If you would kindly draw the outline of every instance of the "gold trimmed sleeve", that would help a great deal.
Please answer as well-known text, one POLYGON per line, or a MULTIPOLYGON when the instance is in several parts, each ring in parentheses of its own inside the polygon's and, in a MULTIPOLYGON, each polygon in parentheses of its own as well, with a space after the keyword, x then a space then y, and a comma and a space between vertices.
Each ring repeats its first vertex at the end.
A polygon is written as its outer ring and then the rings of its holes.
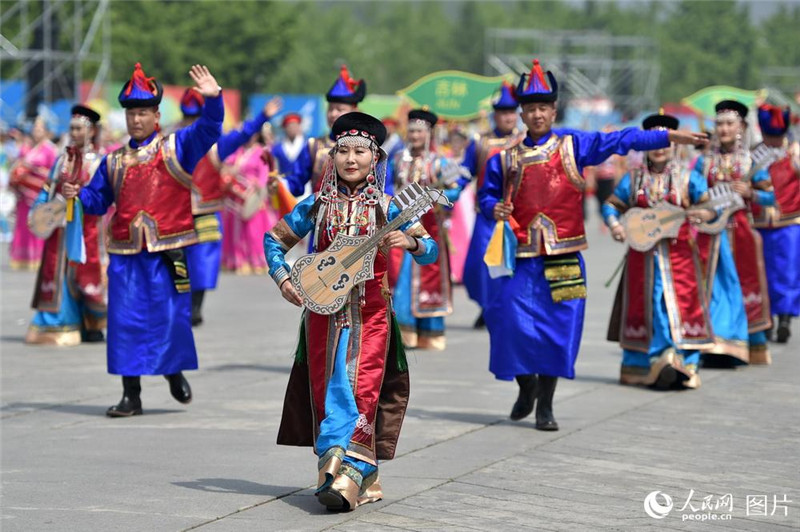
POLYGON ((296 245, 301 239, 289 226, 287 222, 281 218, 269 232, 272 236, 281 246, 286 251, 287 251, 296 245))
POLYGON ((570 135, 565 135, 561 140, 561 145, 559 149, 561 154, 562 164, 566 172, 569 179, 576 188, 580 191, 584 191, 586 184, 578 169, 574 154, 574 148, 573 137, 570 135))
POLYGON ((604 203, 609 205, 617 209, 621 214, 628 210, 628 205, 622 200, 614 194, 610 195, 604 203))

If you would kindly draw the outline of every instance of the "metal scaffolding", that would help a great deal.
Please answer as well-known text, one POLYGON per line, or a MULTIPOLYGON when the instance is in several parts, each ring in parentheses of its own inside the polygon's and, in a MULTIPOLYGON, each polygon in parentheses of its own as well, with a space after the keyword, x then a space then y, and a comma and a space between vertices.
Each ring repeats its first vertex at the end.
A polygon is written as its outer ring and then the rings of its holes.
POLYGON ((94 97, 108 74, 111 61, 111 22, 109 14, 109 0, 2 0, 0 14, 0 79, 4 81, 26 81, 27 86, 24 96, 25 118, 30 119, 34 116, 40 103, 49 104, 60 99, 70 99, 74 101, 80 98, 80 85, 86 74, 93 76, 93 83, 87 98, 94 97))
POLYGON ((539 59, 546 70, 552 70, 559 82, 560 101, 565 104, 572 99, 610 99, 618 109, 631 115, 658 107, 658 85, 660 72, 658 46, 652 38, 634 36, 613 36, 605 32, 591 31, 552 31, 492 28, 486 31, 485 46, 485 74, 491 75, 528 72, 531 67, 531 60, 535 57, 539 59))

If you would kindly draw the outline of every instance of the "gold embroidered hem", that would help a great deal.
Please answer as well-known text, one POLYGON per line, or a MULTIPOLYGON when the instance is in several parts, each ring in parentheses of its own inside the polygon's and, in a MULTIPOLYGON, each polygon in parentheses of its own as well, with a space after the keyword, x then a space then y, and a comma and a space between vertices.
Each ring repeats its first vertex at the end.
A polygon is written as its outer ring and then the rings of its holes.
POLYGON ((382 487, 377 472, 363 480, 357 504, 359 506, 365 504, 372 503, 380 501, 383 497, 382 487))
POLYGON ((731 340, 726 340, 715 336, 713 347, 701 350, 701 354, 705 357, 710 355, 717 356, 725 356, 730 357, 745 363, 749 363, 749 351, 747 342, 731 340))
POLYGON ((426 349, 438 351, 444 351, 446 347, 446 336, 442 333, 437 333, 433 335, 422 334, 418 336, 417 348, 422 349, 426 349))
POLYGON ((9 264, 11 269, 17 271, 37 271, 39 266, 40 261, 28 260, 20 260, 10 259, 9 264))
POLYGON ((323 487, 332 483, 340 468, 345 454, 343 449, 340 447, 333 447, 326 452, 319 460, 318 464, 319 470, 317 488, 318 490, 323 487))
POLYGON ((29 344, 44 345, 55 345, 61 347, 71 347, 80 345, 81 341, 81 337, 80 330, 76 327, 43 328, 34 325, 30 325, 25 338, 25 343, 29 344))
POLYGON ((622 366, 620 374, 620 384, 650 387, 654 386, 661 389, 679 387, 691 389, 697 389, 701 383, 694 364, 684 365, 682 354, 678 353, 672 348, 667 348, 659 357, 651 359, 650 368, 638 366, 622 366))
POLYGON ((757 345, 751 345, 749 351, 749 361, 751 365, 771 365, 772 361, 770 353, 768 347, 764 344, 757 345))

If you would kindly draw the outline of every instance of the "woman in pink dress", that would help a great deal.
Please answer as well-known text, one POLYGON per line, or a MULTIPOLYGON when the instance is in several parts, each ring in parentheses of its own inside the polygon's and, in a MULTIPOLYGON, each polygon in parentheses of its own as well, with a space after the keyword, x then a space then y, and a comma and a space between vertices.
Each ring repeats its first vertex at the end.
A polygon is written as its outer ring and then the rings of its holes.
POLYGON ((228 186, 226 209, 223 215, 222 269, 242 275, 266 274, 266 262, 263 250, 263 236, 277 221, 279 217, 268 204, 267 186, 271 169, 263 156, 264 148, 257 133, 246 145, 240 148, 227 158, 222 172, 228 186), (249 212, 248 204, 257 200, 260 204, 253 214, 249 212))
POLYGON ((10 247, 10 265, 12 269, 20 269, 37 270, 41 258, 44 241, 34 236, 30 231, 27 224, 28 214, 39 192, 46 181, 50 170, 58 155, 58 150, 54 143, 50 140, 48 131, 43 120, 37 118, 32 129, 33 147, 22 149, 20 158, 11 169, 9 184, 17 199, 16 208, 16 221, 12 241, 10 247))

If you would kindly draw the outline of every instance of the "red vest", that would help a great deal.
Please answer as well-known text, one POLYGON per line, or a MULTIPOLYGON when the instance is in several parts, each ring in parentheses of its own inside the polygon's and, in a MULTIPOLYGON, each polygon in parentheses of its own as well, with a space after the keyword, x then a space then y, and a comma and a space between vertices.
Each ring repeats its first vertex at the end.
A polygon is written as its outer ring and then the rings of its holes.
POLYGON ((192 214, 197 215, 214 213, 220 211, 223 206, 223 196, 222 181, 220 173, 221 163, 219 159, 217 143, 213 145, 207 154, 199 161, 192 175, 192 214))
POLYGON ((149 253, 183 247, 198 242, 191 210, 191 176, 183 170, 177 158, 174 134, 166 138, 159 136, 146 146, 136 149, 128 147, 121 148, 110 154, 107 160, 109 178, 115 195, 116 211, 109 226, 109 241, 108 252, 118 254, 137 254, 146 246, 149 253))
POLYGON ((502 151, 500 156, 503 167, 504 190, 512 189, 513 217, 519 226, 515 231, 519 244, 516 257, 533 257, 543 255, 557 255, 579 251, 588 248, 584 230, 583 199, 585 182, 578 172, 574 156, 572 138, 569 134, 561 138, 553 135, 541 146, 529 147, 521 143, 511 149, 502 151))
POLYGON ((755 227, 766 228, 781 227, 800 223, 800 171, 795 168, 791 154, 787 153, 785 157, 776 162, 769 167, 769 172, 775 195, 775 207, 768 207, 752 204, 752 211, 755 227))

